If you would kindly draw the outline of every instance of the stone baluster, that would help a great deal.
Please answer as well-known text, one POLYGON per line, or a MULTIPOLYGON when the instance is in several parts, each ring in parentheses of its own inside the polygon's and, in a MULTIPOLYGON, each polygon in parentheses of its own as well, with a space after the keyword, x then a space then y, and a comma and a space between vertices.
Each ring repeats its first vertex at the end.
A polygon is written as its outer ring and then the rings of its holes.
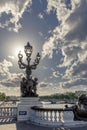
POLYGON ((10 112, 9 108, 10 109, 8 106, 6 112, 7 114, 5 115, 9 116, 10 114, 9 110, 10 112))
POLYGON ((7 108, 4 108, 4 116, 6 116, 7 112, 7 108))
POLYGON ((2 116, 3 112, 2 114, 2 107, 1 109, 0 113, 1 112, 0 116, 2 116))
POLYGON ((46 120, 46 111, 44 111, 44 120, 46 120))
POLYGON ((14 116, 14 108, 12 108, 12 116, 14 116))
POLYGON ((44 121, 45 120, 44 111, 42 111, 42 115, 41 120, 44 121))
POLYGON ((15 116, 17 116, 17 108, 15 108, 15 116))
POLYGON ((7 116, 9 116, 9 107, 7 110, 7 116))
POLYGON ((12 117, 14 114, 14 109, 12 107, 12 117))
POLYGON ((13 110, 13 116, 15 116, 15 107, 13 110))
POLYGON ((2 116, 4 116, 4 108, 2 108, 2 116))
POLYGON ((9 116, 11 116, 11 108, 9 108, 9 116))
POLYGON ((50 121, 52 124, 53 120, 53 111, 50 111, 50 121))
POLYGON ((41 111, 39 110, 38 112, 39 120, 41 120, 41 111))
POLYGON ((47 122, 49 118, 49 114, 47 110, 46 112, 46 118, 47 122))
POLYGON ((46 119, 46 113, 43 109, 42 114, 44 122, 46 119))
POLYGON ((6 116, 8 116, 8 108, 6 108, 6 116))
POLYGON ((54 110, 52 110, 52 121, 53 123, 55 119, 54 115, 55 117, 54 113, 54 110))
POLYGON ((57 122, 57 111, 54 111, 54 122, 57 122))
POLYGON ((4 108, 2 108, 2 116, 4 116, 4 108))
POLYGON ((2 117, 3 115, 3 106, 2 108, 2 117))
POLYGON ((49 118, 48 119, 50 123, 51 120, 51 111, 49 111, 48 116, 49 114, 49 118))
POLYGON ((59 110, 59 122, 61 122, 61 112, 59 110))
POLYGON ((63 111, 60 111, 59 114, 59 122, 64 122, 63 117, 63 111))
POLYGON ((42 111, 39 110, 39 117, 42 122, 43 117, 42 116, 42 111))
POLYGON ((56 114, 57 118, 57 122, 59 122, 59 113, 58 109, 56 114))
POLYGON ((1 108, 0 110, 0 117, 1 115, 1 108))
POLYGON ((12 116, 12 108, 10 108, 10 116, 12 116))

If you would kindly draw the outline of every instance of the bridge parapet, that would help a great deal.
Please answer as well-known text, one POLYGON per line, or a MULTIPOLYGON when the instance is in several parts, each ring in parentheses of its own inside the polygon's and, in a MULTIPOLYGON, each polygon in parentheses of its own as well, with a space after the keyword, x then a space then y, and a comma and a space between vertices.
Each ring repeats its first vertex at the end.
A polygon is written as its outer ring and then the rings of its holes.
POLYGON ((29 121, 34 124, 46 126, 53 126, 51 127, 58 126, 68 126, 72 127, 83 125, 87 125, 87 123, 82 121, 76 121, 72 120, 74 119, 73 109, 71 108, 63 108, 65 109, 61 108, 46 108, 34 106, 35 107, 31 107, 32 112, 31 113, 31 117, 30 115, 29 121))
POLYGON ((13 107, 9 106, 11 107, 7 106, 0 106, 0 118, 6 118, 4 119, 9 118, 17 118, 17 107, 13 107))

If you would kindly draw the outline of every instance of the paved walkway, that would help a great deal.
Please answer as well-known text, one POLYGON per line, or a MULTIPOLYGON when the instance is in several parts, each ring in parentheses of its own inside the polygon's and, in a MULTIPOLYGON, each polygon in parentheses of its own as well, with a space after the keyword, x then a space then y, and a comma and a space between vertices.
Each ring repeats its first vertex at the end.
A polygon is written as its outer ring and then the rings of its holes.
POLYGON ((55 128, 47 127, 40 126, 29 124, 26 122, 22 122, 10 121, 12 122, 8 121, 10 122, 6 122, 2 121, 4 122, 0 122, 0 130, 87 130, 87 126, 83 127, 69 128, 63 127, 59 127, 55 128))
POLYGON ((54 128, 50 127, 46 127, 34 125, 27 122, 17 122, 16 120, 12 119, 8 119, 10 118, 6 119, 0 119, 0 130, 87 130, 87 126, 81 127, 83 126, 70 128, 66 127, 60 127, 54 128))
POLYGON ((53 130, 53 128, 51 128, 39 126, 34 125, 26 123, 27 122, 15 122, 11 123, 0 123, 0 130, 53 130))

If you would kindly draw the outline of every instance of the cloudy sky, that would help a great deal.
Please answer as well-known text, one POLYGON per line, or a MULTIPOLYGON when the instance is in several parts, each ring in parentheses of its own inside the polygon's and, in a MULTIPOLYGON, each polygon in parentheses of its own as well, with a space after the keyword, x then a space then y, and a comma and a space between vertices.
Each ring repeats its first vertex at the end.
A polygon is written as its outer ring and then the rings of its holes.
POLYGON ((35 58, 37 52, 40 52, 42 58, 39 65, 38 65, 37 69, 32 72, 33 77, 38 77, 39 81, 38 87, 38 93, 41 95, 45 95, 55 93, 79 90, 87 90, 87 0, 0 0, 0 92, 4 92, 8 95, 20 95, 20 85, 21 77, 25 74, 24 70, 20 70, 18 66, 18 61, 17 54, 21 49, 23 53, 23 48, 26 44, 29 41, 33 47, 32 62, 35 58))

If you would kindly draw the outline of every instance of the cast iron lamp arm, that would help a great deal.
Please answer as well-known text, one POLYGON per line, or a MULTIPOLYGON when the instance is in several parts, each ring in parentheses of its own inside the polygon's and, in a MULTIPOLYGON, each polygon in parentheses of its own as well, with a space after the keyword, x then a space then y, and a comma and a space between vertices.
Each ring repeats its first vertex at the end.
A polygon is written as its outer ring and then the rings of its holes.
POLYGON ((31 66, 32 69, 36 69, 38 64, 39 64, 41 57, 39 53, 37 53, 36 58, 34 62, 31 66))
POLYGON ((27 65, 22 62, 23 61, 18 61, 19 67, 21 69, 25 69, 27 65))

